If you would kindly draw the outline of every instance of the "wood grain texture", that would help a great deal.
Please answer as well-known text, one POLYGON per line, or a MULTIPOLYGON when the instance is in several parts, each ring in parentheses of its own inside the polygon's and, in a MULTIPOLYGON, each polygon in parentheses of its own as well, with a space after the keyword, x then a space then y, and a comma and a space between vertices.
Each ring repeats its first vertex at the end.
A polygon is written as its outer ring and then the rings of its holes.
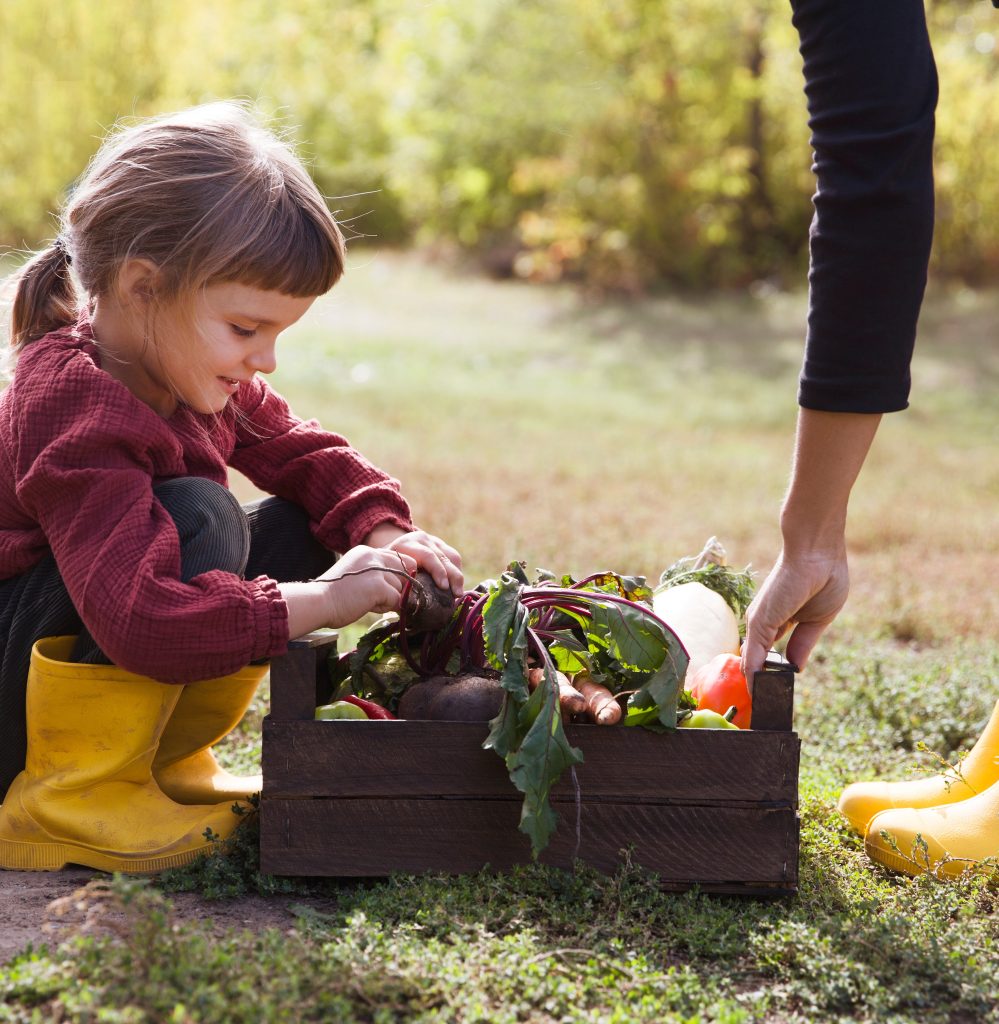
MULTIPOLYGON (((261 869, 273 875, 381 876, 393 873, 503 871, 531 862, 528 839, 518 831, 519 803, 508 801, 423 799, 269 800, 261 808, 261 869)), ((616 871, 625 856, 677 886, 730 887, 714 891, 745 891, 747 885, 792 892, 797 883, 798 817, 792 808, 704 807, 609 803, 582 803, 576 820, 576 804, 559 805, 560 824, 541 861, 567 869, 578 859, 605 873, 616 871)))
POLYGON ((793 718, 794 672, 788 667, 776 670, 770 669, 757 673, 754 678, 751 726, 752 730, 781 730, 788 731, 792 730, 793 718))
POLYGON ((325 648, 336 644, 338 635, 335 630, 318 630, 306 634, 289 641, 288 649, 319 648, 325 648))
MULTIPOLYGON (((503 761, 492 751, 481 749, 488 730, 484 724, 418 721, 373 722, 349 720, 322 722, 282 722, 265 719, 263 741, 264 797, 342 797, 465 796, 519 800, 503 761)), ((584 797, 644 803, 671 802, 781 803, 796 807, 800 742, 794 733, 712 730, 680 730, 672 734, 656 734, 640 728, 569 725, 566 730, 570 743, 583 751, 584 761, 575 772, 584 797)), ((553 789, 553 798, 574 799, 575 785, 566 776, 553 789)))
POLYGON ((270 718, 283 721, 313 719, 316 707, 320 701, 319 696, 324 689, 325 661, 336 648, 336 633, 314 632, 289 642, 287 653, 272 660, 270 667, 270 718))

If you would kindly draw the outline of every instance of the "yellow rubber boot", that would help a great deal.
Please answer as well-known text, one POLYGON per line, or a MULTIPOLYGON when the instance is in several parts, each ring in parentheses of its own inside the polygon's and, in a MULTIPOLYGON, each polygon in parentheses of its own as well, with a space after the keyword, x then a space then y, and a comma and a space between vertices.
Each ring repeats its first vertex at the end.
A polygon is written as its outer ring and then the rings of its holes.
POLYGON ((32 651, 26 694, 27 753, 25 769, 14 780, 0 808, 0 868, 24 870, 55 870, 71 863, 111 872, 150 873, 185 864, 211 849, 204 832, 209 829, 221 838, 229 836, 241 819, 227 806, 181 806, 162 793, 151 777, 151 767, 158 742, 183 689, 111 666, 67 663, 75 637, 54 637, 37 641, 32 651))
POLYGON ((268 665, 256 666, 251 665, 231 675, 186 685, 164 731, 153 764, 153 776, 160 789, 176 802, 184 804, 227 803, 246 798, 261 790, 262 776, 239 777, 221 769, 210 748, 238 725, 268 669, 268 665))
POLYGON ((840 811, 859 834, 864 835, 875 815, 882 811, 897 808, 923 808, 951 804, 966 800, 988 789, 999 781, 999 703, 998 701, 982 735, 960 765, 960 775, 950 772, 911 781, 889 782, 871 781, 850 784, 841 795, 838 805, 840 811))
POLYGON ((953 804, 921 809, 906 808, 887 810, 876 815, 871 822, 865 841, 866 851, 873 860, 895 871, 913 875, 930 872, 947 877, 956 877, 980 866, 982 861, 999 858, 999 782, 980 794, 953 804), (883 838, 880 832, 885 832, 889 838, 883 838))

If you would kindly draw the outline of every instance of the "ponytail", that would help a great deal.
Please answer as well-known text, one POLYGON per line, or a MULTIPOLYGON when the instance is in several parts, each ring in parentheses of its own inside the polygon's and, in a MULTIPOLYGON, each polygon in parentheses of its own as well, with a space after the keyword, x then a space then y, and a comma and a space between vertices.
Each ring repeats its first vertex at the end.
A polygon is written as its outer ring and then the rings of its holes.
POLYGON ((78 298, 69 270, 71 258, 61 237, 50 247, 39 252, 16 273, 14 282, 15 290, 12 306, 11 345, 16 353, 30 343, 59 328, 75 324, 78 314, 78 298))

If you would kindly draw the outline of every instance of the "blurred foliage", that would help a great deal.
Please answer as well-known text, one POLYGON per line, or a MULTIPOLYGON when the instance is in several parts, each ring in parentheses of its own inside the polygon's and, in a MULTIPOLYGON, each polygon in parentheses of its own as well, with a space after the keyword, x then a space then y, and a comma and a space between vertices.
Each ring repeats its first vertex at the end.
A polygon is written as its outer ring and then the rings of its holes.
MULTIPOLYGON (((220 97, 248 97, 299 141, 321 186, 356 233, 391 243, 419 242, 474 252, 491 271, 535 280, 580 279, 595 287, 637 292, 658 279, 696 286, 744 284, 757 279, 799 279, 805 262, 813 183, 797 41, 786 0, 751 0, 738 7, 712 0, 346 0, 164 0, 148 5, 117 0, 1 0, 0 10, 0 238, 5 245, 32 247, 54 232, 53 212, 107 128, 123 117, 147 115, 220 97)), ((994 277, 999 267, 999 194, 981 144, 999 135, 999 18, 988 0, 931 0, 928 10, 942 83, 937 152, 938 195, 937 272, 973 281, 994 277)))

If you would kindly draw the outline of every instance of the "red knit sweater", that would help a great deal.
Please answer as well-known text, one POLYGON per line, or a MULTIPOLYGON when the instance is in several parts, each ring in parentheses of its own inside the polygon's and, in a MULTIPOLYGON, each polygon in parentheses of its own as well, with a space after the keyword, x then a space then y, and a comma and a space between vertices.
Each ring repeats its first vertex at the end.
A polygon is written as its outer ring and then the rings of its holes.
POLYGON ((285 401, 259 377, 241 387, 220 417, 204 416, 182 406, 165 420, 102 369, 89 325, 82 323, 33 342, 21 353, 12 382, 0 397, 0 580, 16 576, 33 567, 51 550, 75 606, 100 647, 118 666, 168 682, 183 683, 228 674, 251 661, 280 654, 289 640, 287 608, 274 581, 265 577, 249 580, 217 570, 181 583, 179 540, 173 520, 151 492, 155 481, 197 475, 226 485, 228 465, 245 474, 259 489, 299 503, 307 510, 317 539, 339 553, 358 543, 379 523, 389 522, 411 530, 410 512, 396 482, 373 466, 341 437, 294 416, 285 401))

